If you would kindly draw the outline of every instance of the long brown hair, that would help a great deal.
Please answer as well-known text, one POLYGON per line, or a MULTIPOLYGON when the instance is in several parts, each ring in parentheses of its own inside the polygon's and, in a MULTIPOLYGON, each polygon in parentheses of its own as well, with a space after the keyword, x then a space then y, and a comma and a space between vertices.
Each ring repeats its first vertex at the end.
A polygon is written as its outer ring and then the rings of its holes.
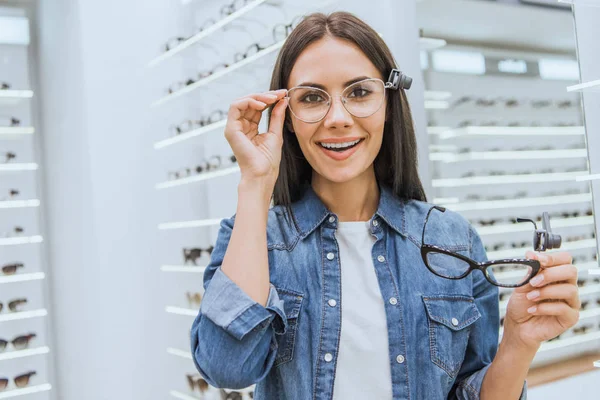
MULTIPOLYGON (((346 12, 335 12, 329 15, 314 13, 306 16, 290 34, 279 52, 272 75, 270 89, 275 90, 287 87, 291 71, 298 57, 306 47, 328 35, 355 43, 371 61, 385 79, 397 65, 388 47, 375 30, 353 14, 346 12)), ((388 186, 399 199, 413 199, 426 201, 426 196, 419 177, 417 167, 418 161, 416 140, 412 118, 405 92, 401 87, 398 91, 389 90, 382 144, 379 152, 374 161, 374 169, 378 184, 388 186)), ((311 184, 312 168, 304 156, 295 135, 291 129, 291 122, 288 109, 283 130, 283 146, 278 178, 274 186, 273 204, 286 206, 291 215, 290 204, 300 199, 306 186, 311 184)), ((270 121, 271 108, 268 113, 270 121)))

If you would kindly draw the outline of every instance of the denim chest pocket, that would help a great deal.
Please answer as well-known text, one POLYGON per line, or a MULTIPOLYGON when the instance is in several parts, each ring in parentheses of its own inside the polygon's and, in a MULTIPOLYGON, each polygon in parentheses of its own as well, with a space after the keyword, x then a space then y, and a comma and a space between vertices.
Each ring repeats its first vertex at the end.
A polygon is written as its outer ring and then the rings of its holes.
POLYGON ((442 369, 452 378, 456 378, 464 359, 472 324, 479 319, 481 315, 472 296, 460 295, 422 295, 428 317, 430 350, 432 362, 442 369))
POLYGON ((300 311, 304 297, 302 293, 291 290, 276 287, 279 297, 284 303, 284 310, 287 320, 287 330, 282 334, 277 334, 275 335, 277 343, 277 354, 275 359, 274 366, 290 361, 293 359, 297 328, 300 311))

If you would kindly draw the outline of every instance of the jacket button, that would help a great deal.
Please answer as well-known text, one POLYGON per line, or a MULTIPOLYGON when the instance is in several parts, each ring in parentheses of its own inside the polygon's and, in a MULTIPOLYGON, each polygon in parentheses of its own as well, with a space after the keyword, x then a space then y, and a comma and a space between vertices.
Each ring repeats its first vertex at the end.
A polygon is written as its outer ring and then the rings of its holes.
POLYGON ((391 303, 389 304, 396 305, 397 303, 397 299, 395 297, 391 297, 393 298, 390 298, 389 302, 391 303))
POLYGON ((404 363, 405 359, 404 356, 400 355, 398 355, 396 359, 399 364, 400 364, 404 363))
POLYGON ((328 302, 329 306, 334 307, 335 307, 337 303, 336 300, 332 299, 331 298, 328 302))
POLYGON ((334 223, 335 222, 335 218, 334 216, 330 216, 328 220, 329 220, 330 223, 334 223))
POLYGON ((452 318, 451 323, 452 321, 452 325, 457 326, 458 326, 459 322, 456 318, 452 318))
POLYGON ((328 362, 332 361, 333 357, 332 354, 328 353, 326 353, 324 357, 324 359, 327 363, 328 362))
POLYGON ((377 258, 377 259, 379 262, 383 262, 385 261, 385 257, 383 255, 379 255, 377 258))
POLYGON ((328 260, 333 260, 335 256, 334 253, 330 252, 331 253, 328 253, 326 257, 327 257, 328 260))
POLYGON ((372 225, 376 227, 380 224, 379 223, 377 219, 374 219, 372 224, 374 224, 372 225))

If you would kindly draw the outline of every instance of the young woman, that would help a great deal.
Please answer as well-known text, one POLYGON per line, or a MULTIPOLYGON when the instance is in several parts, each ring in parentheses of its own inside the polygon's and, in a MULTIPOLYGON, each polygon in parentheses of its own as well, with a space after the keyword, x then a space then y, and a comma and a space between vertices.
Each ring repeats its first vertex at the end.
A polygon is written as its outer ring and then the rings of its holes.
POLYGON ((510 298, 500 345, 498 289, 478 270, 459 280, 441 278, 428 270, 421 255, 422 244, 436 245, 480 262, 487 260, 484 247, 476 231, 458 213, 430 211, 417 171, 416 141, 405 91, 411 80, 398 71, 389 49, 374 30, 351 14, 338 11, 328 16, 318 13, 307 16, 287 38, 276 63, 269 92, 249 95, 232 102, 224 134, 237 158, 241 171, 236 215, 221 222, 220 232, 204 276, 204 297, 190 334, 194 361, 203 378, 213 386, 240 389, 256 383, 254 399, 503 399, 526 398, 526 372, 541 342, 553 338, 576 323, 580 304, 576 286, 577 272, 568 253, 528 254, 530 259, 538 259, 542 268, 536 279, 516 289, 510 298), (270 107, 268 133, 257 134, 262 111, 270 107))

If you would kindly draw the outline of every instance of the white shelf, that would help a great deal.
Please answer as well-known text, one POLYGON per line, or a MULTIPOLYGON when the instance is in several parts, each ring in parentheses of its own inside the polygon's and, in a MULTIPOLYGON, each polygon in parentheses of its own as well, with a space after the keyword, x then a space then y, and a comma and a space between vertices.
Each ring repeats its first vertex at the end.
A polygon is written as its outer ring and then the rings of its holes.
POLYGON ((39 317, 45 317, 47 314, 47 310, 43 309, 39 309, 37 310, 17 312, 11 312, 0 314, 0 322, 5 322, 10 321, 27 319, 39 317))
POLYGON ((0 353, 0 361, 9 360, 28 357, 37 355, 41 355, 49 353, 50 349, 46 346, 41 347, 14 351, 4 352, 6 353, 0 353))
POLYGON ((36 199, 31 199, 33 200, 16 200, 0 201, 0 209, 15 208, 24 208, 39 207, 40 203, 40 200, 36 199))
MULTIPOLYGON (((489 235, 532 231, 533 226, 523 223, 518 223, 514 224, 506 224, 495 226, 476 227, 477 232, 481 235, 489 235)), ((583 217, 576 217, 556 219, 552 219, 552 228, 571 227, 593 225, 594 221, 593 216, 587 216, 583 217)))
POLYGON ((228 16, 217 21, 216 23, 209 26, 202 31, 182 42, 173 48, 150 61, 147 67, 152 67, 157 65, 161 62, 177 54, 195 44, 199 42, 203 39, 237 19, 268 0, 255 0, 228 16))
POLYGON ((585 175, 577 176, 575 180, 578 181, 586 181, 599 180, 600 178, 600 174, 591 174, 589 175, 585 175))
POLYGON ((551 351, 556 349, 578 345, 595 341, 600 340, 600 331, 596 331, 591 333, 578 335, 564 339, 559 339, 554 341, 542 343, 537 353, 551 351))
POLYGON ((285 40, 274 44, 263 50, 238 62, 233 64, 226 68, 214 73, 207 77, 199 80, 192 84, 185 86, 174 92, 165 96, 151 104, 152 108, 158 106, 183 95, 203 86, 215 80, 247 65, 269 54, 274 52, 284 45, 285 40))
POLYGON ((588 274, 590 275, 597 276, 595 275, 600 275, 600 269, 595 269, 591 270, 588 270, 588 274))
MULTIPOLYGON (((505 250, 493 251, 487 253, 487 255, 490 260, 520 257, 524 257, 527 250, 532 250, 532 247, 525 248, 513 248, 505 250)), ((566 251, 586 249, 590 248, 592 249, 596 247, 596 243, 595 239, 584 240, 571 242, 567 242, 562 244, 560 251, 566 251)), ((528 229, 531 230, 531 227, 528 229)), ((553 225, 554 227, 554 220, 553 225)))
POLYGON ((9 245, 33 244, 37 243, 41 243, 43 240, 42 236, 38 235, 33 236, 18 236, 14 237, 0 238, 0 246, 9 245))
POLYGON ((578 171, 574 172, 549 173, 541 174, 504 175, 500 176, 480 176, 464 178, 433 179, 432 184, 433 187, 464 187, 478 185, 490 185, 507 184, 530 183, 559 182, 573 181, 576 177, 586 173, 586 171, 578 171))
POLYGON ((199 310, 190 309, 186 308, 170 306, 166 306, 166 312, 169 313, 173 314, 186 316, 195 317, 198 315, 199 310))
POLYGON ((596 360, 593 364, 595 368, 596 367, 600 368, 600 360, 599 360, 597 362, 596 360))
POLYGON ((215 131, 219 128, 225 127, 227 121, 226 119, 206 126, 183 133, 170 138, 159 141, 154 144, 154 149, 161 149, 177 143, 179 143, 204 134, 215 131))
POLYGON ((584 203, 592 201, 592 197, 591 193, 583 193, 583 194, 543 197, 500 200, 494 200, 474 202, 465 202, 454 204, 450 201, 445 203, 441 200, 450 200, 452 199, 434 199, 433 204, 440 204, 445 207, 457 212, 485 210, 502 209, 516 208, 533 207, 552 205, 562 205, 580 203, 584 203))
POLYGON ((586 92, 589 91, 600 91, 600 80, 595 80, 593 81, 587 82, 567 87, 567 92, 582 91, 586 92))
POLYGON ((188 359, 190 360, 194 360, 190 351, 185 351, 178 349, 169 347, 168 349, 167 347, 167 353, 168 353, 175 356, 188 359))
POLYGON ((37 385, 24 388, 16 389, 0 392, 0 399, 5 399, 10 398, 37 393, 43 392, 51 390, 52 386, 46 383, 46 384, 37 385))
POLYGON ((558 0, 559 3, 584 6, 596 7, 600 7, 600 0, 558 0))
POLYGON ((158 229, 162 230, 166 230, 188 228, 193 228, 211 226, 218 226, 223 218, 218 218, 216 219, 193 220, 187 221, 172 222, 166 223, 162 223, 158 225, 158 229))
POLYGON ((430 51, 441 48, 447 45, 447 44, 446 40, 442 39, 433 38, 421 37, 419 40, 420 50, 430 51))
POLYGON ((0 163, 0 172, 11 172, 30 171, 37 170, 38 168, 38 164, 34 163, 0 163))
POLYGON ((444 100, 425 100, 424 103, 424 107, 425 109, 434 110, 441 110, 450 108, 450 104, 448 101, 444 100))
POLYGON ((164 272, 171 272, 196 273, 203 274, 205 271, 206 266, 196 266, 174 265, 163 265, 160 269, 164 272))
POLYGON ((12 275, 0 276, 0 284, 12 283, 17 282, 23 282, 30 281, 41 280, 45 278, 45 274, 42 272, 38 272, 36 273, 21 273, 12 275))
POLYGON ((0 139, 10 138, 31 135, 36 131, 33 127, 0 127, 0 139))
POLYGON ((178 391, 173 390, 169 392, 171 396, 181 400, 202 400, 202 398, 189 395, 178 391))
POLYGON ((192 183, 199 182, 239 172, 239 166, 236 165, 231 167, 220 169, 215 171, 202 173, 192 176, 178 179, 170 180, 160 183, 155 186, 156 189, 162 189, 184 185, 192 183))
POLYGON ((446 163, 450 163, 470 161, 484 161, 507 160, 529 160, 552 159, 563 159, 588 158, 587 149, 568 149, 566 150, 548 150, 526 151, 490 151, 478 152, 476 151, 462 154, 449 152, 442 152, 430 153, 430 161, 438 161, 446 163))
MULTIPOLYGON (((579 295, 583 296, 600 293, 600 284, 596 284, 594 285, 588 285, 579 288, 579 295)), ((600 316, 600 307, 593 308, 595 309, 585 310, 580 312, 580 320, 583 319, 596 317, 600 316)), ((504 300, 499 303, 499 309, 501 312, 505 312, 508 304, 508 300, 504 300)))
POLYGON ((29 90, 14 90, 8 89, 10 90, 0 90, 0 101, 3 101, 5 99, 23 99, 32 98, 33 96, 33 91, 29 90))
POLYGON ((438 129, 433 130, 433 134, 440 134, 439 138, 442 140, 458 137, 469 136, 485 138, 491 136, 580 136, 585 135, 585 128, 581 126, 575 127, 495 127, 475 126, 463 127, 465 128, 452 129, 444 127, 430 127, 438 129))

